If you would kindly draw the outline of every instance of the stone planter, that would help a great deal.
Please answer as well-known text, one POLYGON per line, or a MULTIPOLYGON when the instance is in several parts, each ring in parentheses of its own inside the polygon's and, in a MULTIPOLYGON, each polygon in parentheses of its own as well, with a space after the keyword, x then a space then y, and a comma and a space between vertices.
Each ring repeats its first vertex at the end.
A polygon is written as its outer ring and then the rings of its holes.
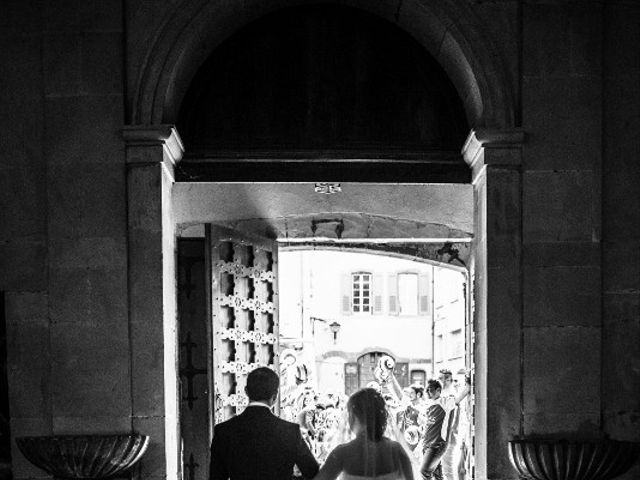
POLYGON ((112 477, 121 474, 137 462, 145 452, 149 442, 149 436, 134 434, 122 434, 120 435, 92 435, 21 437, 16 438, 16 442, 23 455, 32 463, 57 479, 100 479, 112 477))
POLYGON ((639 444, 635 443, 610 440, 576 441, 543 439, 524 439, 509 441, 509 456, 514 467, 522 477, 538 480, 610 480, 626 472, 637 459, 640 452, 639 444))

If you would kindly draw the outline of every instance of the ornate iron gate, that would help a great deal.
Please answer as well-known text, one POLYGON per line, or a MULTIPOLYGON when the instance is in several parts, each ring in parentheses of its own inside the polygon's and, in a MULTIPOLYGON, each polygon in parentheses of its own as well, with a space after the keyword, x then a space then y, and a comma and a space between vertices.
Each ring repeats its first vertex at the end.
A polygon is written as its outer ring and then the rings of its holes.
POLYGON ((244 390, 247 374, 256 367, 267 366, 278 373, 278 326, 277 303, 277 247, 275 241, 254 237, 211 225, 207 229, 211 278, 211 321, 212 355, 211 359, 212 373, 211 377, 213 396, 213 422, 217 424, 243 411, 248 402, 244 390))

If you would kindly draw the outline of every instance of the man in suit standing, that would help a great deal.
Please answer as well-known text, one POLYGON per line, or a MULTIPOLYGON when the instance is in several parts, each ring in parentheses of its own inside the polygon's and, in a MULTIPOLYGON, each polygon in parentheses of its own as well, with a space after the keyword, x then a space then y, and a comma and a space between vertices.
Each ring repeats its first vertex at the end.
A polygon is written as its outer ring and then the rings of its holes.
POLYGON ((291 480, 294 463, 298 468, 304 477, 310 479, 318 472, 318 464, 303 439, 298 425, 278 418, 270 411, 277 397, 279 385, 279 376, 269 368, 261 367, 250 372, 248 376, 245 391, 249 399, 249 404, 243 413, 215 426, 211 450, 210 480, 291 480))

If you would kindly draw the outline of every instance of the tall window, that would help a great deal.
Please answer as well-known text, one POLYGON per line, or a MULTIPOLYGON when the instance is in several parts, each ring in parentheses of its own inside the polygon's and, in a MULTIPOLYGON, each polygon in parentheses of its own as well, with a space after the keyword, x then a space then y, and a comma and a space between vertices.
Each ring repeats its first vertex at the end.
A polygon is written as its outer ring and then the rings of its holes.
POLYGON ((405 315, 414 316, 418 314, 418 275, 413 273, 402 273, 398 275, 398 293, 400 308, 400 315, 405 315))
POLYGON ((431 271, 393 273, 388 275, 387 291, 388 295, 388 310, 390 315, 415 316, 425 316, 431 314, 432 306, 432 280, 431 271))
POLYGON ((444 358, 444 339, 442 334, 441 334, 436 337, 435 348, 435 359, 436 363, 442 362, 444 358))
POLYGON ((451 353, 450 358, 462 357, 464 353, 464 339, 462 333, 462 329, 456 329, 450 333, 450 337, 451 353))
POLYGON ((371 313, 371 274, 361 272, 352 274, 352 311, 355 313, 371 313))

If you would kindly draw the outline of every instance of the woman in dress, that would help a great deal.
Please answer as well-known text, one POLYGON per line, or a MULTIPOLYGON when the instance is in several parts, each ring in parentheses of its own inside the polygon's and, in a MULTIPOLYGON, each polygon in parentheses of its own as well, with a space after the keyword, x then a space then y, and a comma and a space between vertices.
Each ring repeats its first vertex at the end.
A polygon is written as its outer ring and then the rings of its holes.
POLYGON ((367 387, 357 392, 350 397, 347 404, 348 419, 351 432, 355 435, 354 439, 335 448, 330 454, 314 480, 333 480, 339 477, 344 480, 413 480, 413 474, 410 460, 404 449, 398 442, 391 440, 383 435, 387 424, 388 412, 383 397, 373 389, 367 387))

